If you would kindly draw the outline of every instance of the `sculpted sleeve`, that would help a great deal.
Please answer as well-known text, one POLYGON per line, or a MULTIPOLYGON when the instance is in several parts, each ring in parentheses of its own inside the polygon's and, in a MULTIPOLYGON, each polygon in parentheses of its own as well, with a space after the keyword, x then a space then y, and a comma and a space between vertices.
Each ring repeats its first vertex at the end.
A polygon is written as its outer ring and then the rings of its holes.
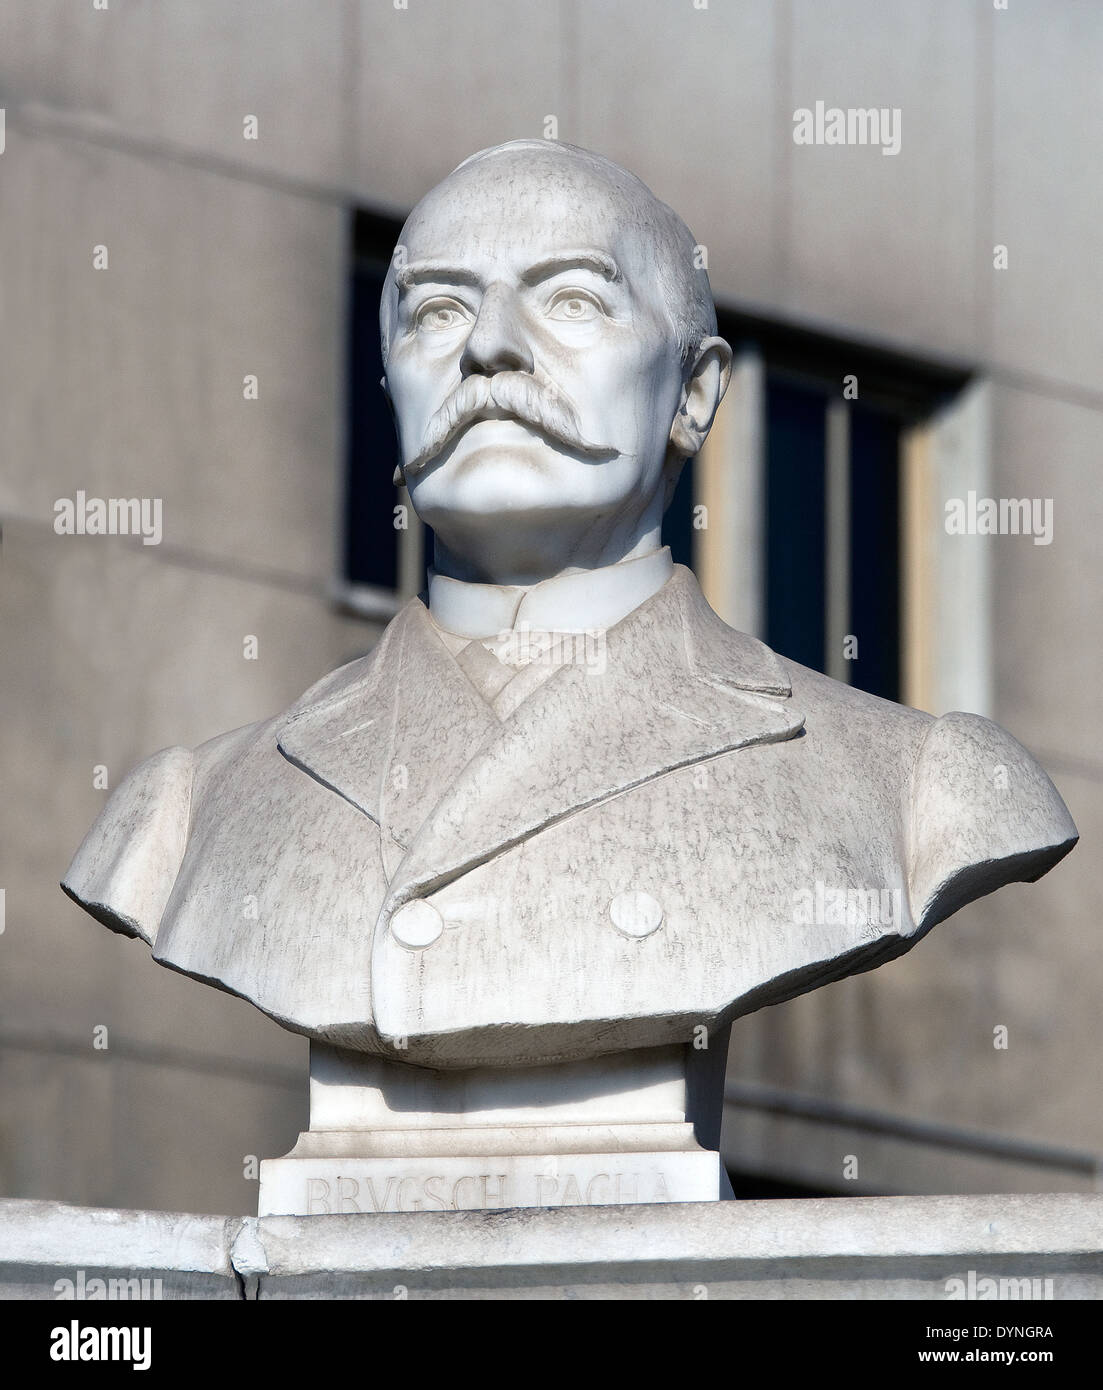
POLYGON ((1047 774, 1024 747, 997 724, 977 715, 955 712, 933 721, 920 748, 911 781, 909 886, 912 914, 918 932, 923 932, 974 900, 1012 881, 1037 881, 1074 847, 1079 835, 1064 803, 1047 774))
POLYGON ((180 746, 164 750, 143 761, 120 783, 81 844, 60 886, 70 897, 111 930, 130 936, 138 936, 152 945, 181 863, 188 835, 193 767, 193 752, 180 746))

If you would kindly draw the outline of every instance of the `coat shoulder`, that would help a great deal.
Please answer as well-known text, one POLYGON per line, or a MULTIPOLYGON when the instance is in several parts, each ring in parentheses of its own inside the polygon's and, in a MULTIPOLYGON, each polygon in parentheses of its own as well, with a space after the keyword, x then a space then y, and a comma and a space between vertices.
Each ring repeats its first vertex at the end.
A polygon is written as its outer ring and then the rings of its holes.
POLYGON ((1063 800, 1041 765, 1012 735, 991 720, 971 713, 951 712, 933 722, 923 741, 912 778, 911 797, 909 887, 917 930, 925 931, 972 901, 1010 882, 1036 882, 1075 846, 1079 834, 1063 800))
POLYGON ((852 687, 785 658, 778 658, 791 684, 793 705, 804 714, 806 734, 836 765, 840 760, 857 773, 861 768, 878 778, 904 785, 909 779, 928 729, 936 722, 932 715, 852 687))
POLYGON ((792 662, 782 660, 792 684, 792 698, 806 713, 806 731, 828 751, 833 762, 844 757, 851 769, 862 768, 869 779, 898 785, 911 917, 918 936, 969 903, 1013 881, 1036 882, 1074 847, 1079 834, 1061 797, 1039 762, 1005 729, 983 716, 957 711, 937 717, 861 692, 792 662))
POLYGON ((60 884, 65 893, 105 926, 123 935, 138 937, 153 946, 185 856, 192 826, 211 803, 213 790, 225 780, 264 776, 264 759, 276 755, 275 730, 293 712, 319 698, 346 679, 355 662, 323 677, 287 710, 276 716, 226 732, 193 749, 177 745, 160 751, 138 763, 120 783, 85 836, 60 884))
POLYGON ((164 749, 140 762, 117 787, 79 847, 60 885, 66 894, 111 930, 152 943, 186 848, 190 816, 195 757, 192 751, 180 746, 164 749))

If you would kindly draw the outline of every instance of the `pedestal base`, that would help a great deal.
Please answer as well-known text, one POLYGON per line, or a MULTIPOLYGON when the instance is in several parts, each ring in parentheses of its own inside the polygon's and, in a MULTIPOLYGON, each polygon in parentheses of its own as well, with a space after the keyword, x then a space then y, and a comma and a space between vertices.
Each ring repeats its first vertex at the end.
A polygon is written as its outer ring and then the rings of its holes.
POLYGON ((420 1131, 415 1135, 400 1131, 368 1136, 361 1132, 306 1132, 289 1155, 260 1164, 259 1216, 464 1210, 711 1201, 732 1195, 719 1154, 702 1148, 694 1141, 692 1125, 615 1126, 595 1133, 596 1127, 578 1126, 573 1132, 548 1128, 420 1131))
POLYGON ((312 1043, 310 1126, 289 1154, 260 1164, 259 1215, 322 1215, 705 1202, 733 1196, 718 1151, 727 1031, 707 1040, 708 1046, 666 1046, 573 1063, 514 1069, 430 1070, 312 1043))

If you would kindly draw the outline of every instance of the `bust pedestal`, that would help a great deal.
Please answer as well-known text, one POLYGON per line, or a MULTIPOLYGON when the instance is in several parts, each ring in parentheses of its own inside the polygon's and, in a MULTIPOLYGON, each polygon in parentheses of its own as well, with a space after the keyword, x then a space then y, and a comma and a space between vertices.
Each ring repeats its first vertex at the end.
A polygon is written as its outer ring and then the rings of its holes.
POLYGON ((692 1045, 635 1050, 587 1061, 517 1069, 430 1070, 312 1043, 310 1067, 310 1126, 286 1157, 261 1162, 259 1216, 711 1201, 733 1195, 718 1153, 723 1081, 729 1035, 727 1029, 699 1050, 692 1045))

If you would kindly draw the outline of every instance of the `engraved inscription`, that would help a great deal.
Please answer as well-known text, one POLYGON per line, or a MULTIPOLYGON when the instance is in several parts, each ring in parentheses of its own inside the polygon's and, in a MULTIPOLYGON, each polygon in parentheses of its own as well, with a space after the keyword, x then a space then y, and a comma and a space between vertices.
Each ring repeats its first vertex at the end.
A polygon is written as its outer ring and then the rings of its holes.
POLYGON ((372 1213, 435 1210, 486 1210, 517 1206, 546 1207, 668 1201, 671 1195, 663 1172, 604 1172, 583 1175, 561 1171, 556 1174, 538 1173, 521 1177, 497 1173, 465 1174, 455 1179, 438 1173, 424 1176, 399 1173, 371 1176, 306 1177, 303 1209, 306 1214, 372 1213))

